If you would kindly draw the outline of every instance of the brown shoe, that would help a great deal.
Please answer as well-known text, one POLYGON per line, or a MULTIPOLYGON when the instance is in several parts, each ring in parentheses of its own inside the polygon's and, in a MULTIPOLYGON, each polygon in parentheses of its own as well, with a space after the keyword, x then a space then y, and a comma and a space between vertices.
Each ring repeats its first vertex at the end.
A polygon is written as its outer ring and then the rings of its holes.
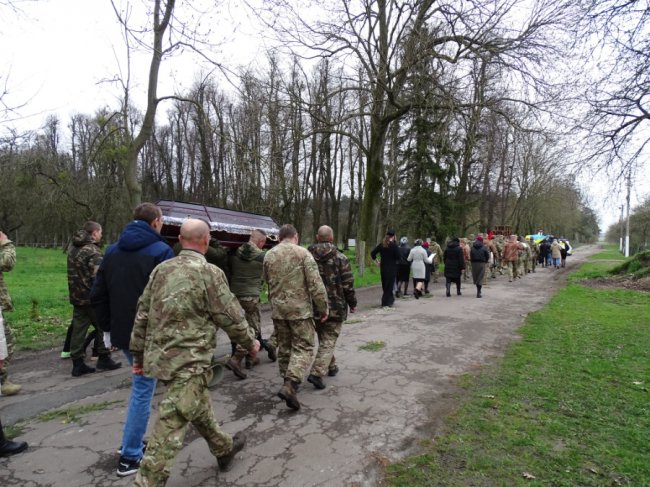
POLYGON ((285 401, 287 406, 292 409, 296 410, 300 410, 300 404, 297 397, 295 388, 293 382, 289 379, 285 379, 284 384, 278 393, 278 397, 285 401))
POLYGON ((9 380, 6 380, 5 383, 0 386, 0 390, 2 394, 2 395, 9 396, 15 395, 19 393, 22 388, 22 386, 20 385, 11 383, 9 380))
POLYGON ((233 436, 233 444, 232 448, 230 452, 217 458, 218 465, 221 471, 227 471, 232 461, 236 454, 244 448, 246 441, 246 437, 243 432, 239 432, 233 436))
POLYGON ((235 351, 230 359, 226 362, 225 367, 233 371, 234 375, 240 379, 246 379, 247 375, 242 368, 242 361, 246 356, 248 351, 241 349, 235 351))

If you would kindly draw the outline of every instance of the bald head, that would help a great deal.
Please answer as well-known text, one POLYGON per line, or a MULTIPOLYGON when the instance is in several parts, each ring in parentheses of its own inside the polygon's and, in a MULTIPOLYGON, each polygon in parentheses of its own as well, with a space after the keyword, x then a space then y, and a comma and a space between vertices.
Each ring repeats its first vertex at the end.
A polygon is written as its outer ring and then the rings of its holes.
POLYGON ((267 237, 265 231, 258 229, 254 229, 251 233, 249 240, 249 242, 255 245, 262 250, 266 242, 267 237))
POLYGON ((331 227, 324 225, 318 229, 317 234, 317 241, 320 242, 333 242, 333 231, 331 227))
POLYGON ((183 249, 195 250, 204 254, 207 250, 210 238, 209 227, 203 220, 189 218, 181 225, 179 240, 183 249))

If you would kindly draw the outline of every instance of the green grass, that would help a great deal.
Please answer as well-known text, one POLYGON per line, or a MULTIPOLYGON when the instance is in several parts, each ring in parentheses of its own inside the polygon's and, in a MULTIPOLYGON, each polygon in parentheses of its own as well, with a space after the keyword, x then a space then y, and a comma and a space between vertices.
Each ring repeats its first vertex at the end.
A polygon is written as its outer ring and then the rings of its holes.
POLYGON ((619 250, 618 246, 614 244, 604 244, 602 251, 589 257, 588 260, 625 260, 624 256, 619 250))
POLYGON ((57 344, 62 344, 72 315, 72 308, 68 300, 66 261, 66 254, 59 250, 17 247, 17 264, 12 271, 4 274, 5 280, 14 304, 15 311, 4 313, 5 318, 9 323, 16 334, 18 350, 45 348, 57 344))
POLYGON ((84 405, 74 406, 49 411, 39 414, 34 420, 42 422, 57 420, 65 424, 71 423, 73 422, 80 423, 81 419, 81 416, 91 413, 108 409, 117 404, 122 403, 122 401, 103 401, 103 402, 84 405))
POLYGON ((368 342, 363 345, 359 346, 359 350, 364 351, 376 352, 384 348, 385 348, 386 344, 385 342, 380 340, 375 340, 377 341, 372 341, 368 342))
POLYGON ((650 294, 624 290, 594 289, 578 285, 579 279, 598 274, 606 275, 607 267, 593 261, 579 270, 565 289, 561 290, 544 309, 530 315, 521 331, 522 341, 511 345, 500 364, 477 375, 466 375, 458 384, 464 391, 459 409, 447 418, 443 434, 426 442, 424 453, 388 467, 390 486, 573 486, 650 485, 650 362, 648 314, 650 307, 650 294))

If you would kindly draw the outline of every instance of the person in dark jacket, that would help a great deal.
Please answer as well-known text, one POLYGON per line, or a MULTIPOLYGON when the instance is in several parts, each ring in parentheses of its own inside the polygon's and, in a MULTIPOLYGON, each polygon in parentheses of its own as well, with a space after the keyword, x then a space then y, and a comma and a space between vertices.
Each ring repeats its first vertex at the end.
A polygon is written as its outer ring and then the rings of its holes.
POLYGON ((435 269, 435 265, 434 260, 429 261, 431 258, 432 253, 429 248, 430 246, 429 242, 425 241, 422 243, 422 247, 426 250, 427 254, 427 260, 425 263, 425 271, 424 290, 425 294, 430 294, 429 287, 431 276, 435 269))
POLYGON ((448 243, 443 255, 445 267, 444 274, 446 278, 446 296, 450 298, 451 294, 450 290, 452 282, 456 283, 457 295, 461 295, 461 281, 462 273, 465 268, 465 260, 462 248, 460 246, 460 239, 454 236, 448 243))
MULTIPOLYGON (((99 268, 91 294, 91 300, 100 329, 104 332, 105 342, 122 350, 129 363, 133 366, 133 358, 129 350, 130 342, 138 300, 144 289, 154 268, 162 262, 174 257, 172 249, 160 235, 162 224, 162 213, 159 207, 151 203, 143 203, 134 209, 133 220, 125 226, 117 242, 109 247, 99 268)), ((151 408, 151 402, 156 386, 156 379, 138 374, 132 374, 132 388, 123 433, 121 455, 118 463, 117 476, 126 476, 136 473, 144 452, 143 440, 146 430, 151 408)))
POLYGON ((395 230, 389 229, 382 241, 371 252, 371 258, 376 262, 377 255, 381 257, 380 262, 376 264, 380 266, 381 279, 383 291, 381 303, 382 306, 392 307, 394 303, 394 296, 393 291, 396 278, 396 267, 400 257, 400 253, 398 247, 395 242, 395 230))
POLYGON ((483 242, 483 237, 479 234, 474 242, 470 251, 470 260, 472 264, 471 270, 474 284, 476 285, 477 291, 477 298, 482 298, 481 292, 482 286, 485 276, 485 272, 486 266, 490 259, 490 254, 483 242))
POLYGON ((405 236, 400 239, 399 248, 400 258, 397 263, 396 272, 397 273, 396 282, 397 289, 394 297, 408 296, 408 289, 411 267, 411 263, 408 259, 411 249, 408 243, 408 238, 405 236), (405 287, 402 294, 402 284, 405 287))

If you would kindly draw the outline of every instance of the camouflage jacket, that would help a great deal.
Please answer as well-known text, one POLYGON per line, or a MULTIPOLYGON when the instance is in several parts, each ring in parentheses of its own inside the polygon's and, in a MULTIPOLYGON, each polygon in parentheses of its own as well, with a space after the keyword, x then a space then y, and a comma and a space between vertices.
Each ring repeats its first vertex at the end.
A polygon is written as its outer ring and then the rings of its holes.
POLYGON ((72 245, 68 252, 67 265, 69 296, 70 303, 76 306, 85 306, 90 305, 90 293, 95 276, 102 260, 102 253, 99 246, 86 231, 80 230, 73 236, 72 245))
POLYGON ((246 242, 239 247, 234 254, 230 255, 229 264, 231 273, 230 278, 230 290, 238 297, 259 297, 261 289, 263 264, 264 258, 266 252, 260 249, 254 244, 250 242, 246 242))
POLYGON ((0 310, 7 311, 13 310, 13 305, 3 277, 3 273, 11 271, 15 265, 16 261, 16 254, 14 244, 9 240, 5 240, 4 242, 0 242, 0 310))
POLYGON ((255 337, 244 317, 244 313, 235 296, 230 292, 226 278, 222 270, 207 262, 203 255, 192 250, 182 250, 179 255, 158 265, 152 272, 148 283, 139 300, 129 347, 134 357, 134 363, 143 366, 145 375, 163 380, 180 379, 202 374, 210 367, 216 343, 217 328, 222 328, 232 340, 247 349, 252 347, 255 337))
POLYGON ((319 273, 317 264, 309 251, 302 247, 287 241, 283 241, 267 252, 263 264, 263 275, 269 287, 269 300, 272 307, 272 319, 297 320, 311 318, 315 310, 320 315, 325 314, 328 310, 326 290, 319 273))
POLYGON ((505 245, 503 251, 503 261, 507 263, 510 262, 518 263, 519 259, 520 246, 518 241, 508 241, 505 245))
MULTIPOLYGON (((337 321, 346 321, 348 310, 348 306, 354 309, 357 305, 357 301, 354 289, 354 278, 350 264, 346 256, 338 250, 336 246, 328 242, 313 244, 309 249, 318 266, 319 273, 321 277, 328 295, 329 319, 337 321)), ((321 318, 317 311, 315 314, 316 318, 321 318)))
POLYGON ((442 262, 443 255, 443 251, 440 245, 435 241, 431 241, 429 246, 429 250, 433 253, 435 253, 434 258, 434 262, 436 265, 442 262))

